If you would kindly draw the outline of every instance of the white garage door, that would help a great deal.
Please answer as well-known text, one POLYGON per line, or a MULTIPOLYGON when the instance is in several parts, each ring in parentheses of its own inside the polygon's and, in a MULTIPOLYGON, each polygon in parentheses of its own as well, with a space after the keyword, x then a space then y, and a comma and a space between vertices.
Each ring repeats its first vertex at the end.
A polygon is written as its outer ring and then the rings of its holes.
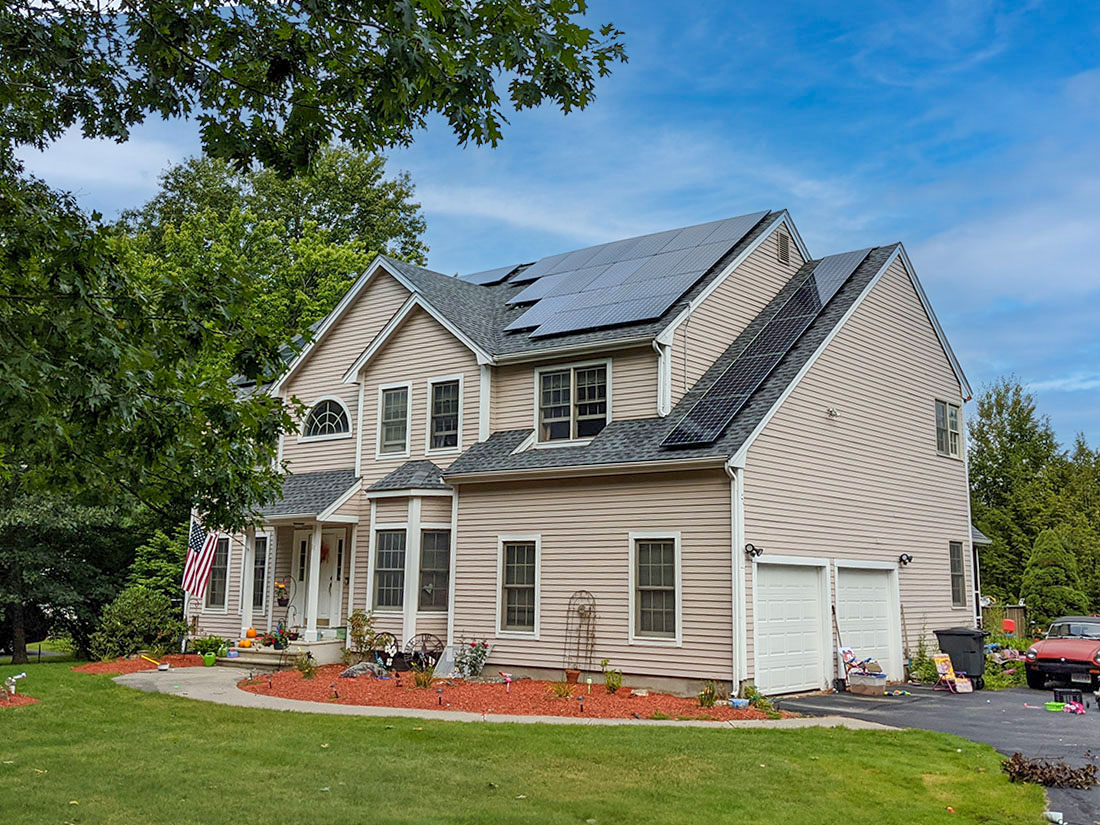
POLYGON ((755 569, 755 682, 761 693, 772 694, 821 689, 824 685, 826 653, 823 638, 823 628, 826 615, 822 597, 822 567, 760 563, 755 569))
POLYGON ((900 651, 895 650, 894 637, 898 623, 897 610, 893 597, 889 571, 885 570, 837 567, 836 594, 837 616, 841 639, 844 646, 852 648, 858 660, 873 657, 892 680, 902 678, 900 656, 900 651))

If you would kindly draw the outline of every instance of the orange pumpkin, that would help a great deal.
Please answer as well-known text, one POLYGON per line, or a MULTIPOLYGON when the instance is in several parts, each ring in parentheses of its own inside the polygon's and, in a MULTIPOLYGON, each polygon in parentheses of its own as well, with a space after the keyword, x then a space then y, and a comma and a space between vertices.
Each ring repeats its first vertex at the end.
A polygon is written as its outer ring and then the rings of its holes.
POLYGON ((252 645, 251 639, 247 638, 239 642, 239 647, 249 649, 252 645))
POLYGON ((251 627, 247 629, 246 634, 247 638, 250 639, 257 637, 257 632, 255 628, 251 627))

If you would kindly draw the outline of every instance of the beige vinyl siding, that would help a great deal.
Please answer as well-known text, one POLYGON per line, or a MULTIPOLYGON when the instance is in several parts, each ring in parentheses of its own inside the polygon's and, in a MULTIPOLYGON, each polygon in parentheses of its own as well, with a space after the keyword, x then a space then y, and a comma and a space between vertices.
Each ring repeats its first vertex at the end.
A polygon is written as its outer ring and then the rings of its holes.
MULTIPOLYGON (((904 551, 915 560, 898 572, 907 635, 914 646, 922 630, 972 624, 973 595, 965 467, 963 461, 936 455, 935 399, 962 404, 960 385, 900 261, 893 264, 749 449, 745 473, 745 540, 766 549, 767 554, 893 562, 904 551), (950 541, 963 542, 967 582, 967 607, 952 608, 949 557, 950 541), (826 415, 829 407, 840 411, 836 419, 826 415)), ((748 583, 749 643, 751 649, 751 565, 748 583)))
POLYGON ((788 281, 804 262, 792 237, 790 244, 790 262, 787 266, 778 261, 777 233, 781 231, 791 236, 784 226, 767 235, 761 244, 675 331, 671 348, 672 400, 673 405, 684 395, 788 281))
POLYGON ((376 504, 376 523, 385 525, 394 524, 405 524, 408 519, 408 497, 378 498, 376 504))
POLYGON ((362 472, 365 488, 406 461, 428 459, 444 469, 459 455, 459 450, 427 453, 428 380, 462 374, 463 378, 461 406, 461 449, 466 450, 477 441, 478 425, 480 371, 475 355, 433 318, 417 307, 408 316, 404 324, 364 368, 360 376, 365 385, 362 460, 362 472), (411 424, 409 430, 409 455, 397 457, 377 456, 379 386, 410 382, 411 424))
POLYGON ((535 370, 543 367, 607 359, 611 360, 611 384, 612 420, 621 420, 653 417, 657 415, 657 355, 650 346, 587 357, 508 365, 494 368, 491 401, 491 431, 497 431, 532 428, 534 424, 535 394, 535 370))
POLYGON ((285 435, 283 445, 283 458, 290 463, 290 472, 299 473, 355 466, 355 440, 361 433, 356 417, 358 401, 358 385, 342 383, 343 374, 408 298, 408 290, 380 269, 325 337, 312 351, 284 388, 286 397, 296 397, 304 404, 311 404, 319 398, 327 396, 340 398, 348 408, 352 422, 352 438, 306 442, 300 442, 297 435, 285 435))
POLYGON ((450 496, 423 496, 421 500, 421 521, 425 523, 450 524, 452 512, 452 500, 450 496))
POLYGON ((455 638, 486 638, 494 643, 490 664, 562 668, 568 600, 575 591, 585 589, 594 595, 599 616, 593 664, 605 657, 626 673, 697 678, 730 679, 731 667, 730 488, 728 475, 718 472, 671 473, 487 485, 463 485, 459 498, 454 624, 455 638), (680 531, 682 563, 682 647, 629 645, 629 532, 680 531), (540 639, 536 640, 496 638, 498 537, 503 534, 541 534, 540 639))
POLYGON ((428 633, 435 635, 446 645, 447 639, 447 613, 444 609, 440 611, 422 611, 417 613, 416 620, 416 628, 417 634, 428 633))

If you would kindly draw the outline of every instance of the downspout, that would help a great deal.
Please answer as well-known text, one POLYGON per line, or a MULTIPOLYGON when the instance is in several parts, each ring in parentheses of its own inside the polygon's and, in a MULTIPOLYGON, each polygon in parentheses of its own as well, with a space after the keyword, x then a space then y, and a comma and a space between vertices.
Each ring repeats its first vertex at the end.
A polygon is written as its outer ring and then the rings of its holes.
POLYGON ((669 414, 671 407, 671 351, 668 344, 661 343, 658 339, 653 339, 652 346, 658 357, 657 380, 657 411, 659 417, 664 417, 669 414))
POLYGON ((731 683, 734 692, 739 692, 741 684, 747 677, 747 617, 745 601, 745 558, 743 549, 745 545, 744 514, 744 461, 733 457, 723 466, 731 480, 731 636, 731 683))

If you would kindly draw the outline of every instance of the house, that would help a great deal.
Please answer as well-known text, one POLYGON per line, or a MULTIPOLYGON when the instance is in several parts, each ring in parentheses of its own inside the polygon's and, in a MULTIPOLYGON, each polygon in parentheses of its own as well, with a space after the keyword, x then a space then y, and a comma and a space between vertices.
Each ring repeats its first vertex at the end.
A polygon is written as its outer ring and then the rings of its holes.
POLYGON ((205 602, 188 605, 201 631, 235 636, 250 625, 263 630, 282 620, 298 627, 322 660, 338 655, 346 619, 353 609, 372 610, 377 627, 404 641, 427 632, 449 642, 484 638, 493 644, 490 667, 548 676, 581 651, 587 662, 608 658, 631 682, 685 689, 701 679, 754 683, 767 694, 821 689, 835 677, 837 637, 901 679, 906 651, 934 629, 976 622, 978 577, 971 541, 963 409, 971 390, 900 243, 812 259, 787 211, 763 212, 622 240, 455 278, 380 255, 356 281, 270 392, 309 405, 300 433, 284 438, 280 454, 288 469, 282 499, 264 509, 254 533, 222 537, 205 602), (594 607, 580 629, 569 604, 579 598, 594 607), (275 581, 288 581, 288 606, 274 603, 275 581))

